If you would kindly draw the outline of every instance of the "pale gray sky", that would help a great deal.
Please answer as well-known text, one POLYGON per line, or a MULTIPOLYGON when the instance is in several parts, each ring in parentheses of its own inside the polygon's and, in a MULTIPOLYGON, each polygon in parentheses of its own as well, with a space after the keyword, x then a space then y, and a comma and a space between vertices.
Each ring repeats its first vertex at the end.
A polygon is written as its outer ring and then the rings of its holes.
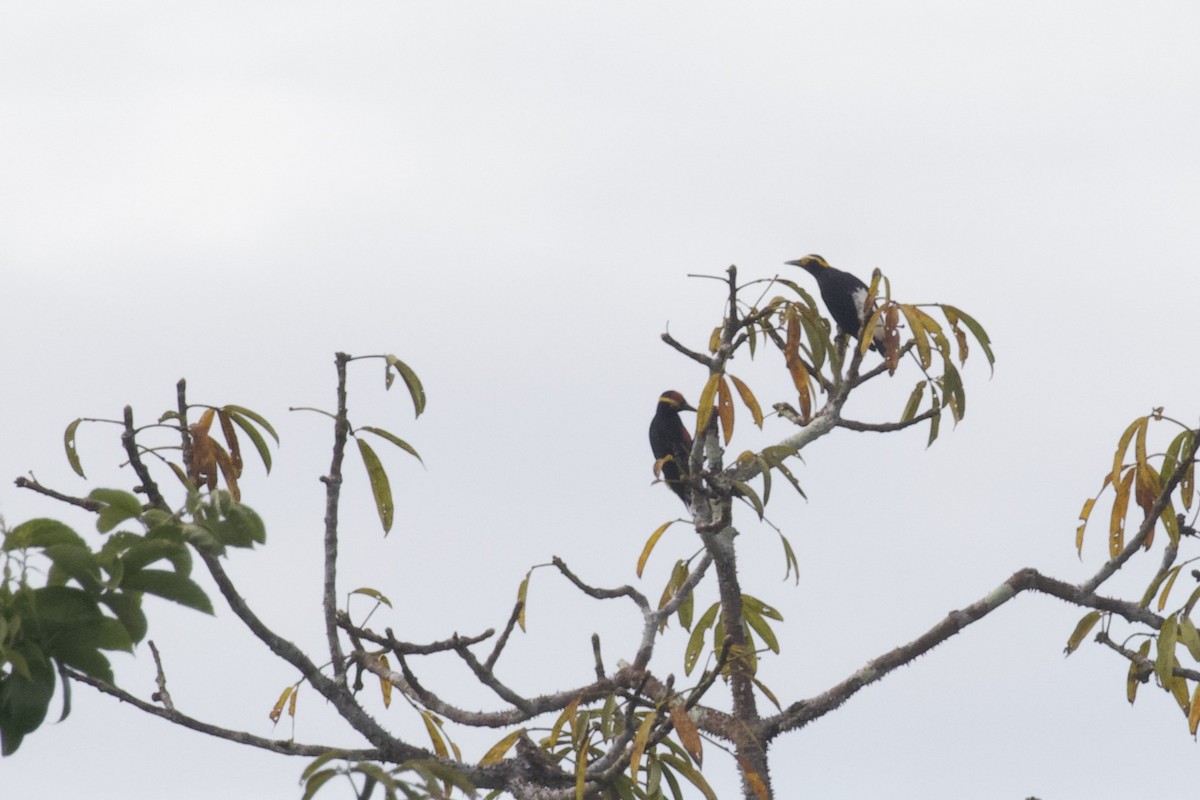
MULTIPOLYGON (((657 341, 668 321, 675 336, 701 345, 721 315, 720 286, 687 273, 770 275, 809 251, 864 277, 880 266, 902 300, 956 303, 988 326, 999 358, 994 380, 981 362, 967 365, 968 417, 927 451, 924 431, 886 437, 838 433, 810 449, 796 471, 810 501, 778 495, 770 514, 797 546, 802 581, 784 584, 776 535, 745 520, 741 563, 747 590, 783 610, 782 655, 763 664, 763 680, 787 701, 812 695, 988 591, 1022 565, 1078 581, 1104 557, 1098 527, 1080 565, 1072 545, 1078 507, 1098 486, 1124 424, 1157 404, 1193 422, 1200 410, 1195 369, 1196 252, 1200 252, 1200 7, 1193 3, 588 3, 39 3, 0 10, 0 264, 7 288, 0 332, 6 403, 0 422, 0 511, 11 524, 43 514, 91 524, 8 483, 26 471, 67 492, 86 492, 61 455, 61 430, 76 416, 117 416, 126 402, 146 421, 172 405, 175 379, 188 377, 194 402, 241 403, 269 416, 285 438, 270 480, 250 466, 245 497, 268 521, 268 548, 232 554, 229 567, 270 622, 308 647, 320 647, 318 556, 329 431, 318 416, 288 414, 288 405, 332 405, 332 352, 394 352, 417 368, 429 392, 428 414, 414 424, 406 397, 383 394, 375 365, 353 372, 353 421, 389 428, 419 448, 428 467, 392 457, 398 523, 383 541, 357 465, 350 464, 342 586, 373 585, 398 602, 386 623, 415 641, 502 625, 525 569, 559 554, 597 584, 628 583, 646 535, 680 509, 652 479, 645 430, 661 389, 698 395, 705 375, 657 341)), ((1198 752, 1171 700, 1149 686, 1130 710, 1121 662, 1092 646, 1064 661, 1061 648, 1080 613, 1048 598, 1025 597, 773 749, 779 797, 863 798, 1192 797, 1195 791, 1154 764, 1193 764, 1198 752)), ((70 720, 38 730, 0 769, 4 796, 295 797, 304 763, 189 734, 79 688, 70 720)), ((147 600, 178 707, 212 722, 271 736, 267 711, 295 674, 262 654, 223 610, 213 619, 147 600)), ((583 602, 547 571, 538 571, 530 594, 529 633, 513 645, 508 678, 526 691, 559 689, 588 680, 593 629, 611 662, 631 651, 638 629, 631 610, 583 602)), ((79 436, 84 468, 103 485, 131 485, 111 430, 93 426, 79 436)), ((853 403, 862 418, 895 417, 917 376, 904 373, 853 403)), ((348 743, 311 691, 301 696, 297 740, 348 743)), ((641 587, 657 597, 672 562, 694 548, 679 525, 661 542, 641 587)), ((429 683, 495 707, 449 659, 426 667, 429 683)), ((124 687, 148 697, 154 668, 146 650, 113 660, 124 687)), ((774 364, 736 362, 733 370, 771 400, 787 397, 774 364)), ((772 419, 763 434, 741 427, 734 453, 786 435, 787 425, 772 419)), ((425 734, 413 712, 396 705, 381 718, 419 743, 425 734)), ((730 759, 709 748, 714 785, 734 794, 730 759)), ((682 673, 678 636, 660 648, 656 669, 682 673)))

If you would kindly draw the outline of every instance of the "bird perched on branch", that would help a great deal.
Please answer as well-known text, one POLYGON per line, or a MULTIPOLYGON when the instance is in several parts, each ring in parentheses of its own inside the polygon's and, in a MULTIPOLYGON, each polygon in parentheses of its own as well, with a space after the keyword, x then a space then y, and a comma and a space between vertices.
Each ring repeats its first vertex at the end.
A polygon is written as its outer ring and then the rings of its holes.
POLYGON ((693 442, 691 434, 679 416, 680 411, 696 411, 678 391, 666 391, 659 397, 656 412, 649 429, 650 445, 656 461, 662 461, 661 470, 664 480, 686 505, 690 505, 690 489, 685 481, 693 442), (665 462, 661 460, 670 456, 665 462))
MULTIPOLYGON (((817 279, 821 295, 829 313, 839 328, 858 339, 867 316, 864 307, 869 290, 868 286, 854 275, 834 268, 820 255, 811 254, 802 258, 784 263, 804 269, 817 279)), ((881 326, 876 326, 870 349, 884 352, 884 334, 881 326)))

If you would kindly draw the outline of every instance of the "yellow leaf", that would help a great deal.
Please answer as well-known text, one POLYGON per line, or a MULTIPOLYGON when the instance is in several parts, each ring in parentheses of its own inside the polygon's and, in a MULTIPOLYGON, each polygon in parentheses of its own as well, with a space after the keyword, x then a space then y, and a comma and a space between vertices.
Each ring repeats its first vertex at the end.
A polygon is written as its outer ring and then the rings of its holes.
MULTIPOLYGON (((393 685, 387 678, 380 676, 379 678, 382 697, 385 708, 390 708, 393 685)), ((390 665, 386 654, 379 657, 380 664, 386 669, 390 670, 390 665)))
POLYGON ((519 587, 517 601, 521 607, 518 614, 517 622, 522 631, 526 633, 526 627, 525 623, 527 603, 527 593, 532 572, 529 570, 519 587))
POLYGON ((1085 501, 1079 517, 1082 522, 1077 529, 1076 542, 1077 552, 1081 555, 1084 533, 1088 519, 1096 501, 1093 497, 1085 501))
POLYGON ((1191 700, 1188 718, 1189 731, 1194 736, 1196 735, 1198 726, 1200 726, 1200 683, 1197 683, 1195 691, 1191 700))
MULTIPOLYGON (((1127 698, 1131 705, 1135 702, 1141 666, 1139 661, 1131 661, 1127 677, 1127 698)), ((1138 651, 1138 655, 1143 658, 1147 657, 1151 646, 1151 641, 1148 639, 1143 642, 1138 651)))
POLYGON ((297 685, 292 692, 288 704, 288 715, 293 719, 295 718, 298 696, 298 692, 299 686, 297 685))
POLYGON ((513 745, 525 732, 525 728, 520 728, 506 736, 490 748, 479 763, 481 767, 489 766, 500 762, 513 745))
POLYGON ((1129 503, 1131 486, 1135 473, 1134 469, 1130 468, 1118 485, 1115 481, 1114 483, 1117 487, 1110 519, 1110 531, 1109 542, 1111 558, 1116 558, 1124 548, 1124 533, 1125 519, 1129 503))
POLYGON ((656 713, 650 712, 645 715, 634 737, 630 758, 631 780, 636 786, 641 758, 656 720, 656 713))
POLYGON ((789 360, 795 357, 799 350, 800 334, 800 320, 798 314, 794 305, 789 304, 786 313, 786 325, 785 360, 789 360))
POLYGON ((750 412, 754 423, 761 429, 763 425, 763 415, 757 399, 746 384, 733 375, 729 375, 744 404, 750 412))
POLYGON ((1069 655, 1077 649, 1085 637, 1099 620, 1102 614, 1099 611, 1093 610, 1086 614, 1081 619, 1069 638, 1064 654, 1069 655))
POLYGON ((723 326, 716 326, 710 335, 709 346, 710 353, 716 353, 721 346, 723 326))
POLYGON ((422 709, 420 713, 435 752, 440 758, 446 758, 450 755, 438 726, 432 713, 426 710, 422 709))
POLYGON ((702 750, 701 741, 697 727, 682 704, 678 702, 669 703, 669 709, 672 722, 681 743, 696 764, 702 767, 702 750))
POLYGON ((713 411, 714 402, 721 376, 718 372, 710 375, 701 394, 697 407, 697 416, 696 439, 701 438, 706 430, 713 411))
POLYGON ((931 365, 931 352, 927 332, 923 324, 922 317, 914 306, 901 303, 900 308, 906 319, 911 329, 913 338, 918 352, 919 361, 924 369, 929 369, 931 365))
POLYGON ((653 549, 663 534, 676 520, 671 520, 659 526, 648 539, 638 560, 636 573, 639 578, 641 577, 646 563, 653 549))
MULTIPOLYGON (((1168 577, 1162 590, 1158 601, 1157 610, 1160 612, 1164 610, 1168 596, 1178 575, 1182 569, 1182 565, 1177 565, 1168 573, 1168 577)), ((1191 622, 1186 619, 1185 622, 1191 622)))
POLYGON ((1147 425, 1148 421, 1146 417, 1139 417, 1132 422, 1122 434, 1116 451, 1110 476, 1111 483, 1115 486, 1119 483, 1126 451, 1130 442, 1139 429, 1147 425))
POLYGON ((546 741, 550 747, 554 747, 558 745, 561 732, 564 725, 569 722, 573 732, 574 730, 576 713, 580 702, 580 698, 574 698, 555 721, 550 734, 546 741))
POLYGON ((718 411, 725 446, 728 446, 733 434, 734 424, 734 408, 732 400, 732 394, 723 376, 718 382, 718 411))
POLYGON ((232 466, 236 477, 240 477, 242 472, 243 464, 240 454, 239 444, 232 420, 230 415, 223 410, 218 410, 218 416, 221 426, 223 435, 227 444, 232 466))
POLYGON ((590 745, 590 735, 582 741, 576 755, 575 776, 575 796, 576 800, 585 800, 585 787, 588 749, 590 745))
POLYGON ((272 722, 277 723, 283 711, 285 705, 296 687, 293 684, 284 689, 269 715, 272 722))

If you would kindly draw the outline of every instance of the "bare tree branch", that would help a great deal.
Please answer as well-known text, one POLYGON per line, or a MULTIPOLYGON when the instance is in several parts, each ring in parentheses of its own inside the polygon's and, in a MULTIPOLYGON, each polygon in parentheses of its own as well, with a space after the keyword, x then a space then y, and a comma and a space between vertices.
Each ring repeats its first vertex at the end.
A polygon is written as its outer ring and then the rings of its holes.
POLYGON ((313 757, 336 751, 343 753, 346 758, 362 760, 382 760, 385 756, 382 751, 375 749, 344 750, 328 746, 301 744, 285 740, 272 740, 245 732, 225 728, 201 721, 171 708, 161 707, 141 699, 115 686, 69 667, 64 667, 64 671, 71 679, 90 686, 150 714, 187 728, 219 738, 281 754, 313 757))
POLYGON ((62 502, 82 508, 93 513, 97 512, 102 508, 102 504, 93 500, 66 495, 44 486, 37 482, 32 473, 29 478, 19 477, 14 480, 14 484, 19 488, 29 489, 43 495, 62 502))
POLYGON ((339 352, 334 356, 337 376, 337 410, 335 420, 333 453, 329 474, 321 479, 326 485, 326 505, 324 547, 324 583, 322 599, 327 644, 334 671, 334 680, 344 688, 346 684, 345 659, 337 630, 336 581, 338 550, 338 512, 342 479, 342 466, 346 444, 350 431, 347 408, 346 365, 350 357, 345 353, 339 352))
POLYGON ((121 438, 122 443, 131 464, 141 483, 141 489, 147 496, 154 507, 166 510, 170 510, 158 487, 141 458, 135 439, 136 435, 133 419, 133 412, 131 406, 126 405, 124 409, 124 431, 121 438))

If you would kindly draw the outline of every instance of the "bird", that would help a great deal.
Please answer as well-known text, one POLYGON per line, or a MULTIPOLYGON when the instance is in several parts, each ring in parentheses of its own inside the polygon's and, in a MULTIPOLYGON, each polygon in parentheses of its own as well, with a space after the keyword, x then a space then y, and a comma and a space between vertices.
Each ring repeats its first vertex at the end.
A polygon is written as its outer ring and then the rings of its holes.
POLYGON ((649 428, 650 445, 656 461, 671 457, 662 463, 661 469, 664 480, 686 505, 690 505, 690 488, 685 480, 693 442, 691 434, 679 416, 681 411, 696 411, 678 391, 669 390, 662 393, 658 400, 656 411, 649 428))
MULTIPOLYGON (((788 265, 798 266, 813 275, 817 280, 822 298, 832 318, 841 329, 859 338, 866 316, 863 308, 870 288, 858 278, 847 272, 834 268, 820 255, 810 254, 800 259, 784 262, 788 265)), ((870 349, 884 353, 884 334, 881 326, 877 326, 870 349)))

